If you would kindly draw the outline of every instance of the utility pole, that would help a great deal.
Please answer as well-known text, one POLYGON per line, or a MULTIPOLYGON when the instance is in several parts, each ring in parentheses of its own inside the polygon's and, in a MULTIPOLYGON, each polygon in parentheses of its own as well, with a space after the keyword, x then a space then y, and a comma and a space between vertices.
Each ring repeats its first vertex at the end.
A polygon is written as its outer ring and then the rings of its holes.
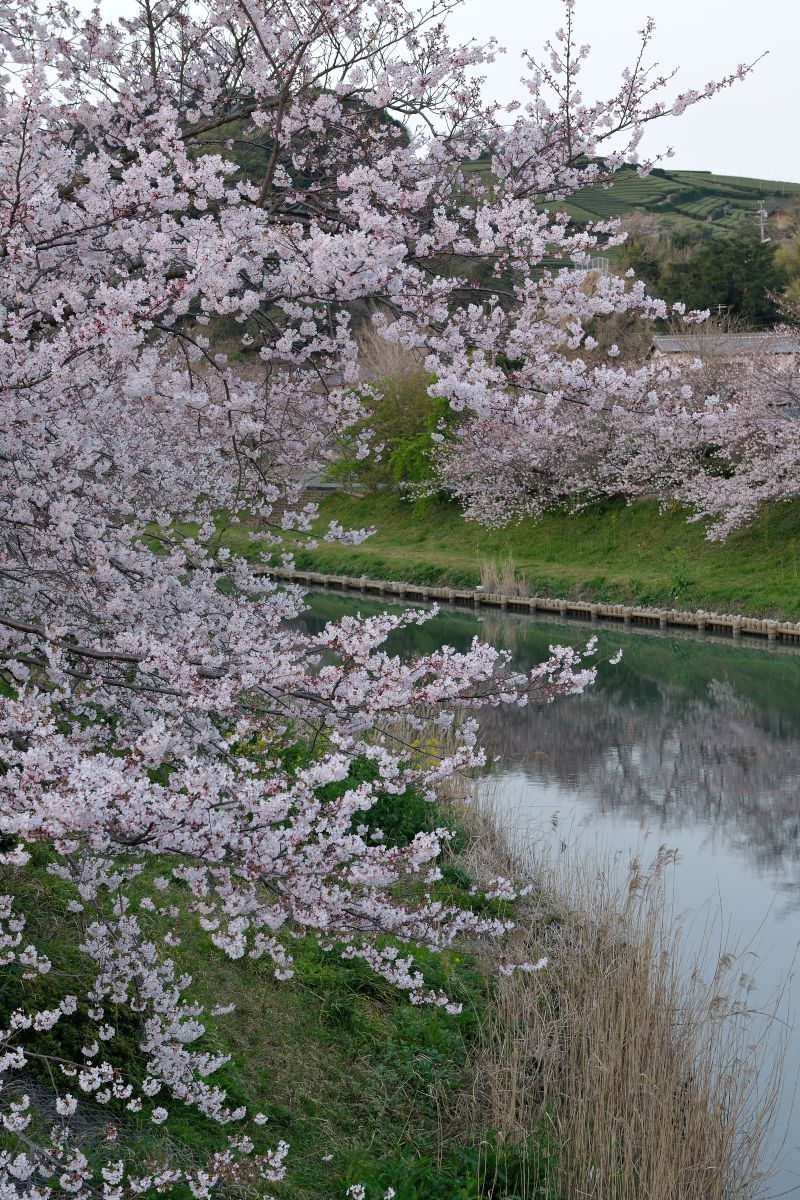
POLYGON ((772 240, 766 234, 766 223, 768 214, 764 206, 763 197, 759 204, 759 207, 755 215, 759 226, 761 243, 765 243, 772 240))

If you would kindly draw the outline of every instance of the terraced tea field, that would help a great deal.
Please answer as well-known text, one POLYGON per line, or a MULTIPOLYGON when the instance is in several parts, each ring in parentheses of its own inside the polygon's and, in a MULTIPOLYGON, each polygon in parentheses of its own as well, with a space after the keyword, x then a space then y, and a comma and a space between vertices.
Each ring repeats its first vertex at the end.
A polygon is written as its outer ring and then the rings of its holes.
MULTIPOLYGON (((689 222, 713 226, 715 233, 734 233, 757 228, 756 214, 761 204, 773 218, 800 216, 800 183, 718 175, 710 172, 656 169, 648 176, 642 179, 633 167, 621 169, 611 187, 594 186, 577 193, 564 207, 577 222, 584 222, 622 216, 636 209, 656 215, 669 222, 689 222)), ((473 170, 487 170, 487 163, 469 164, 473 170)))
POLYGON ((625 168, 610 188, 593 187, 577 194, 568 207, 577 221, 624 215, 634 209, 641 209, 672 221, 680 220, 712 224, 722 232, 738 232, 755 227, 757 210, 762 203, 768 213, 789 213, 800 204, 800 184, 740 177, 715 175, 710 172, 654 170, 647 178, 641 178, 633 168, 625 168))

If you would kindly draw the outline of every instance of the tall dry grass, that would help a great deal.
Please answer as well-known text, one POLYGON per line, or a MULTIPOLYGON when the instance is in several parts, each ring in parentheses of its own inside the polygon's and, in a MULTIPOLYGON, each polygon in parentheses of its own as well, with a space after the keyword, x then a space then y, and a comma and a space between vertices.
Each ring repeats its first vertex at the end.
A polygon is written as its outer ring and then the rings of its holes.
POLYGON ((403 379, 424 373, 424 354, 420 350, 407 347, 382 336, 379 330, 366 322, 360 328, 357 335, 359 362, 365 375, 377 379, 403 379))
MULTIPOLYGON (((667 887, 673 854, 663 848, 648 870, 634 861, 623 879, 599 862, 537 854, 526 865, 538 882, 538 893, 513 935, 515 956, 533 960, 549 954, 550 967, 532 976, 500 978, 493 1013, 472 1068, 472 1087, 449 1116, 473 1135, 492 1129, 518 1144, 545 1131, 558 1150, 559 1182, 564 1200, 730 1200, 761 1195, 767 1136, 774 1116, 780 1079, 771 1065, 768 1027, 756 1027, 749 1016, 748 983, 737 955, 718 950, 712 956, 713 930, 693 960, 682 940, 667 887)), ((458 811, 472 834, 465 864, 475 875, 520 874, 520 854, 486 806, 463 803, 458 811)))
POLYGON ((511 596, 530 596, 530 588, 526 581, 519 575, 514 557, 510 553, 500 558, 494 558, 480 555, 478 562, 480 573, 482 589, 487 593, 511 596))

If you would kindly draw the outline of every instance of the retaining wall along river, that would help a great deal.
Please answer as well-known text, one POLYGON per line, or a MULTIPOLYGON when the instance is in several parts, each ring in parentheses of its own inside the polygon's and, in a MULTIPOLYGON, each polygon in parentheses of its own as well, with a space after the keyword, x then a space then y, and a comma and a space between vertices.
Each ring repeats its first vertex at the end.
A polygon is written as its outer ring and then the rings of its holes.
POLYGON ((772 642, 800 643, 800 623, 709 612, 597 603, 587 601, 491 593, 480 589, 458 589, 343 575, 326 575, 318 572, 269 567, 264 572, 277 578, 308 586, 359 592, 365 594, 428 602, 436 601, 465 606, 485 606, 528 613, 552 613, 564 617, 617 622, 629 626, 688 629, 729 635, 735 639, 754 637, 772 642))

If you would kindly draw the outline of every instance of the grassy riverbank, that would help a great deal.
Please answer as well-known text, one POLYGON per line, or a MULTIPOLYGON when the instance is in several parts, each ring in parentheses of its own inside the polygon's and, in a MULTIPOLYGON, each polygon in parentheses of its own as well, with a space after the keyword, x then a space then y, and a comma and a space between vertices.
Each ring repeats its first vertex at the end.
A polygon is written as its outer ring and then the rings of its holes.
MULTIPOLYGON (((506 1146, 486 1124, 445 1128, 445 1116, 470 1090, 482 1032, 492 1017, 494 974, 468 948, 442 953, 411 947, 428 984, 464 1005, 460 1016, 409 1003, 406 996, 357 961, 347 962, 319 949, 310 938, 290 942, 295 974, 291 981, 277 982, 269 963, 230 959, 209 948, 208 936, 184 916, 174 957, 180 971, 192 976, 191 996, 210 1008, 221 1002, 237 1006, 231 1015, 202 1018, 207 1030, 199 1046, 231 1058, 213 1078, 228 1092, 229 1102, 267 1115, 267 1124, 252 1132, 260 1152, 284 1139, 290 1146, 288 1181, 269 1190, 280 1200, 343 1200, 349 1185, 363 1183, 369 1200, 380 1200, 392 1185, 399 1200, 535 1200, 558 1200, 554 1145, 544 1127, 521 1147, 506 1146)), ((12 894, 27 911, 39 945, 53 961, 52 972, 37 987, 41 998, 58 1004, 64 977, 77 992, 90 985, 89 966, 79 951, 82 918, 66 910, 72 889, 46 872, 52 853, 39 849, 30 868, 0 868, 0 891, 12 894)), ((99 1107, 87 1099, 82 1104, 78 1136, 89 1158, 113 1124, 121 1155, 132 1161, 201 1161, 210 1149, 224 1150, 228 1131, 191 1108, 172 1100, 170 1124, 155 1128, 146 1112, 134 1118, 120 1106, 99 1107)), ((381 802, 366 818, 383 829, 388 842, 405 843, 418 832, 454 822, 450 812, 412 793, 381 802)), ((435 890, 443 901, 505 917, 512 906, 469 894, 474 880, 454 857, 468 842, 463 831, 442 866, 443 878, 435 890)), ((137 1017, 120 1009, 109 1054, 134 1080, 147 1074, 137 1017)), ((79 1015, 65 1035, 43 1034, 36 1051, 76 1057, 92 1031, 79 1015)), ((24 977, 10 974, 0 982, 0 1026, 17 1005, 30 1002, 24 977)), ((158 933, 162 918, 141 912, 142 925, 158 933)), ((0 1152, 9 1139, 0 1130, 0 1152)), ((25 1086, 36 1088, 38 1079, 30 1077, 25 1086)))
MULTIPOLYGON (((357 962, 341 962, 306 939, 292 942, 296 976, 279 984, 266 964, 209 953, 207 938, 190 920, 181 920, 176 965, 193 977, 192 995, 206 1005, 235 1003, 236 1013, 207 1020, 202 1048, 231 1057, 217 1077, 232 1101, 269 1117, 255 1135, 259 1151, 284 1138, 290 1145, 290 1180, 274 1189, 277 1200, 342 1200, 351 1183, 364 1184, 367 1200, 381 1200, 391 1186, 398 1200, 573 1200, 733 1200, 753 1197, 767 1105, 751 1104, 752 1030, 720 1021, 729 979, 741 971, 733 956, 705 988, 679 962, 674 921, 662 887, 668 854, 648 876, 635 867, 615 885, 601 863, 530 861, 526 866, 536 883, 534 893, 512 905, 480 896, 481 884, 498 875, 519 875, 522 861, 491 812, 476 806, 467 781, 458 781, 440 807, 413 793, 384 799, 365 818, 381 826, 390 844, 444 823, 458 830, 434 889, 441 900, 516 919, 510 950, 520 961, 550 954, 550 967, 532 975, 499 976, 492 955, 469 944, 442 954, 411 947, 429 983, 464 1004, 460 1015, 415 1006, 357 962)), ((194 1161, 225 1143, 225 1130, 174 1101, 168 1127, 86 1099, 77 1136, 90 1160, 113 1124, 120 1155, 131 1162, 194 1161)), ((36 986, 56 992, 66 976, 75 991, 89 982, 80 952, 81 918, 67 910, 71 889, 47 872, 48 851, 38 850, 32 868, 2 868, 0 884, 22 901, 53 970, 36 986)), ((118 1011, 108 1052, 134 1079, 147 1071, 136 1016, 118 1011)), ((27 998, 24 978, 9 974, 0 988, 0 1020, 27 998)), ((57 1053, 77 1055, 90 1030, 76 1018, 57 1053)), ((163 917, 140 913, 144 928, 158 933, 163 917)), ((35 1065, 24 1085, 36 1090, 35 1065)))
POLYGON ((340 493, 324 497, 320 506, 324 524, 335 518, 347 528, 376 526, 376 534, 359 547, 319 545, 318 549, 298 552, 297 567, 334 573, 457 586, 474 586, 481 582, 481 560, 510 558, 533 594, 585 598, 605 602, 703 609, 788 619, 800 619, 800 502, 777 505, 766 511, 749 528, 735 532, 722 544, 707 541, 701 524, 689 524, 682 510, 660 514, 656 503, 602 503, 576 515, 550 513, 538 522, 526 521, 499 531, 464 522, 455 508, 444 504, 411 505, 392 496, 351 497, 340 493))

